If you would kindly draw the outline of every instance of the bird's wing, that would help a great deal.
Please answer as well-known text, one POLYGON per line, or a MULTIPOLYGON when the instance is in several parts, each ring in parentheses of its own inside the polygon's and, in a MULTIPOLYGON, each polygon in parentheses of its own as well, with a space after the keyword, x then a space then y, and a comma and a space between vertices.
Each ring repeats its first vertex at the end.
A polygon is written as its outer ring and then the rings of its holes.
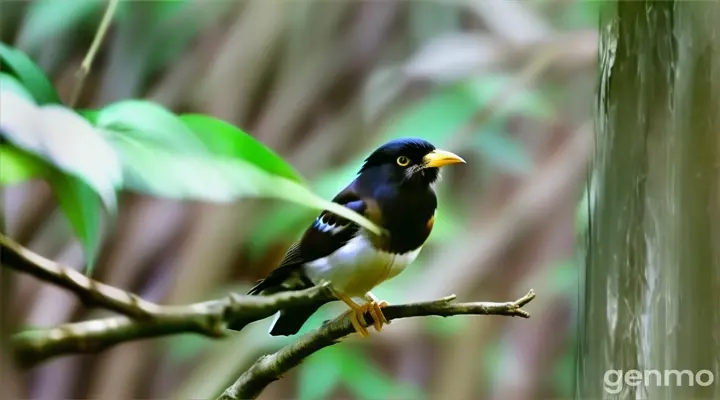
MULTIPOLYGON (((295 242, 288 250, 278 268, 290 265, 300 264, 313 261, 331 254, 348 242, 357 232, 360 226, 326 210, 320 213, 303 235, 301 239, 295 242)), ((336 196, 333 201, 352 209, 363 216, 366 206, 364 201, 353 191, 353 185, 350 185, 336 196)))
MULTIPOLYGON (((257 282, 256 284, 248 293, 252 295, 263 293, 273 293, 279 291, 301 289, 311 284, 300 268, 303 264, 328 256, 347 243, 358 232, 359 226, 352 222, 325 210, 315 220, 307 229, 301 239, 294 243, 288 250, 279 266, 266 278, 257 282)), ((365 203, 353 188, 353 183, 334 197, 333 202, 341 204, 359 213, 364 215, 366 208, 365 203)))

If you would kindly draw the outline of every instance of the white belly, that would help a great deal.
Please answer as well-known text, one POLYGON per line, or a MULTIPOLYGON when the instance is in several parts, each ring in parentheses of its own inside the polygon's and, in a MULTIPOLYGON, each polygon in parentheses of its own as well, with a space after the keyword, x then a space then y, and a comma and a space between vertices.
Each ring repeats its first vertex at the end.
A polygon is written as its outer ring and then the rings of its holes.
POLYGON ((360 234, 351 240, 344 246, 328 256, 306 264, 305 269, 308 276, 315 285, 325 282, 330 282, 335 289, 351 297, 361 297, 381 283, 397 275, 418 256, 421 248, 402 254, 392 254, 376 250, 364 235, 360 234))

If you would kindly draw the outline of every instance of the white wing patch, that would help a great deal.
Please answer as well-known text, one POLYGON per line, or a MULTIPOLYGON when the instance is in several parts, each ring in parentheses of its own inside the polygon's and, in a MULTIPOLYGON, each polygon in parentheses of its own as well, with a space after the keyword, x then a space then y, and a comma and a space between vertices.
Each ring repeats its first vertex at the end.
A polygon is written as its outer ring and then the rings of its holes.
POLYGON ((346 228, 350 225, 349 221, 347 224, 341 225, 334 221, 331 222, 329 217, 326 215, 322 215, 317 217, 313 224, 314 227, 322 232, 328 232, 332 235, 335 235, 339 233, 346 228))
POLYGON ((281 316, 281 312, 279 311, 278 311, 273 318, 268 330, 268 334, 270 334, 270 333, 273 329, 281 316))

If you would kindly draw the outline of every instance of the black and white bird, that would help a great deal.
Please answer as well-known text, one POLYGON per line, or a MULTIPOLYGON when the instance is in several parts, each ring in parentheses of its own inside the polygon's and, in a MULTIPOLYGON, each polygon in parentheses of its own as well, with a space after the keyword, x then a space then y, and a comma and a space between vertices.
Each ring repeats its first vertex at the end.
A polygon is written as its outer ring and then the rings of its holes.
MULTIPOLYGON (((300 290, 328 282, 335 296, 351 308, 351 320, 357 332, 364 336, 370 334, 360 321, 364 312, 370 312, 378 332, 387 321, 381 310, 388 304, 371 294, 372 289, 402 272, 417 257, 433 228, 437 199, 433 186, 439 177, 439 168, 447 165, 466 162, 453 153, 437 149, 430 143, 422 139, 408 138, 390 141, 377 149, 367 157, 355 179, 332 200, 351 209, 385 229, 386 235, 376 235, 354 223, 327 211, 321 213, 298 241, 291 246, 279 266, 266 278, 258 282, 250 291, 250 295, 261 295, 293 290, 300 290), (359 298, 365 301, 361 306, 352 299, 359 298)), ((278 313, 270 329, 270 335, 295 335, 311 315, 326 301, 302 307, 286 309, 278 313)))

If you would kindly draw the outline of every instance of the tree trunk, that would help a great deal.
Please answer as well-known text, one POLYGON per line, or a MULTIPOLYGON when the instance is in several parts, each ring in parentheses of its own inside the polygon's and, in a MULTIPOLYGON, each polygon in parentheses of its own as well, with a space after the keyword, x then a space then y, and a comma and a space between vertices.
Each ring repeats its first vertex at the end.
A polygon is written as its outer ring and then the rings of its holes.
POLYGON ((600 71, 597 104, 596 144, 590 191, 590 219, 581 309, 576 394, 578 398, 720 399, 720 3, 701 1, 624 1, 603 10, 601 18, 600 71), (690 370, 678 376, 672 371, 690 370))

